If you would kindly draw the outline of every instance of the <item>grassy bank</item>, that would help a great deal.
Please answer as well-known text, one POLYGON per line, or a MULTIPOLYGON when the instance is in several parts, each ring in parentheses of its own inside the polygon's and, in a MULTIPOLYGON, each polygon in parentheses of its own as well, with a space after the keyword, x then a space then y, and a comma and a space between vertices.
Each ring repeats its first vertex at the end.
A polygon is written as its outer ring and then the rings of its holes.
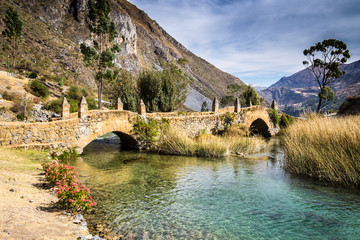
POLYGON ((186 133, 180 129, 169 128, 162 134, 163 136, 158 146, 160 151, 164 153, 170 154, 191 156, 210 157, 221 157, 231 155, 240 155, 244 156, 261 150, 266 146, 266 142, 263 138, 257 137, 221 136, 216 136, 209 134, 203 134, 196 138, 189 138, 186 133))
POLYGON ((286 129, 283 135, 282 140, 287 159, 284 167, 291 172, 310 176, 327 181, 344 184, 349 186, 360 185, 360 116, 353 116, 334 118, 325 118, 316 116, 304 121, 297 121, 286 129))

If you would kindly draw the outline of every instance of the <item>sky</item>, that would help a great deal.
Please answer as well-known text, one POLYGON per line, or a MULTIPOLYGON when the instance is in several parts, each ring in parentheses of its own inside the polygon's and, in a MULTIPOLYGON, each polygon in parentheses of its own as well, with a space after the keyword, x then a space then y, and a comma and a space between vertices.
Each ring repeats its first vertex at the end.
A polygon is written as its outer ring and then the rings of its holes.
POLYGON ((360 0, 224 0, 128 0, 139 8, 145 11, 150 17, 156 21, 171 35, 193 53, 211 63, 220 69, 239 78, 244 82, 256 86, 268 86, 274 83, 284 76, 289 76, 305 67, 301 64, 306 59, 303 54, 303 50, 323 40, 333 38, 344 41, 347 45, 351 55, 348 63, 360 60, 360 0))

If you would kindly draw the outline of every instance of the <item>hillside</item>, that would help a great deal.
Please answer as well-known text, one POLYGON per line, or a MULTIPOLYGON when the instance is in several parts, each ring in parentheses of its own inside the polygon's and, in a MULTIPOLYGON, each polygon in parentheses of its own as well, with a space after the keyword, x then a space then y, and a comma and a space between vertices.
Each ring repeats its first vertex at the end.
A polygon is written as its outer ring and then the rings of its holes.
MULTIPOLYGON (((313 110, 317 106, 319 89, 317 82, 315 80, 313 73, 307 68, 288 77, 284 77, 266 89, 258 92, 260 95, 270 102, 275 99, 283 110, 287 113, 297 115, 310 106, 313 110)), ((323 106, 323 110, 337 110, 343 101, 344 102, 347 96, 355 95, 360 93, 360 60, 352 63, 341 65, 340 70, 345 71, 345 75, 339 78, 339 81, 335 83, 331 86, 335 94, 335 101, 326 102, 323 106)))
MULTIPOLYGON (((19 13, 24 21, 24 39, 17 57, 18 62, 17 66, 19 71, 34 72, 47 81, 51 81, 63 85, 80 85, 95 93, 96 86, 93 77, 93 72, 83 63, 80 51, 80 43, 89 41, 89 32, 86 21, 87 11, 87 1, 73 0, 54 0, 48 1, 36 0, 30 1, 14 0, 10 1, 0 0, 0 15, 2 19, 7 8, 12 5, 19 13)), ((193 79, 190 93, 194 92, 206 97, 221 96, 226 95, 226 85, 233 83, 243 84, 241 80, 220 70, 205 60, 195 55, 174 39, 142 10, 125 0, 111 0, 111 18, 115 22, 119 35, 115 41, 121 45, 121 52, 116 57, 116 66, 126 69, 136 75, 143 69, 160 69, 161 62, 185 58, 189 61, 182 69, 193 79)), ((6 49, 1 49, 0 54, 0 60, 4 71, 8 60, 6 49)), ((0 31, 4 28, 4 23, 0 22, 0 31)), ((5 39, 1 39, 3 45, 5 39)))

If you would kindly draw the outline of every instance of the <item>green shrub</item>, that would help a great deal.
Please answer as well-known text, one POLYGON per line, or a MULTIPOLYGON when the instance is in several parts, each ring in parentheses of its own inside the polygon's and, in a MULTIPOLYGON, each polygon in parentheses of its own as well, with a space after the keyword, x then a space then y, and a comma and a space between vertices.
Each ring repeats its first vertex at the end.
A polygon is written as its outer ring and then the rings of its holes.
POLYGON ((222 123, 224 127, 224 130, 225 132, 233 125, 235 117, 235 114, 228 112, 226 113, 221 117, 222 123))
POLYGON ((62 110, 62 104, 63 98, 58 99, 54 100, 53 100, 46 103, 44 106, 45 109, 48 110, 52 111, 58 114, 60 114, 62 110))
POLYGON ((27 76, 28 78, 35 79, 38 77, 38 74, 34 72, 30 72, 32 73, 28 73, 27 76))
POLYGON ((280 117, 278 113, 277 109, 270 108, 268 111, 270 118, 275 127, 280 123, 280 117))
POLYGON ((290 125, 294 120, 295 119, 291 116, 285 113, 283 113, 280 119, 280 123, 279 123, 281 128, 284 128, 290 125))
POLYGON ((68 100, 70 99, 74 99, 75 100, 80 101, 83 96, 87 97, 86 96, 88 95, 85 89, 78 86, 71 86, 65 95, 68 100))
POLYGON ((97 102, 94 98, 90 97, 87 97, 86 100, 88 105, 88 109, 90 110, 97 109, 98 107, 97 102))
POLYGON ((34 79, 36 80, 31 81, 30 84, 30 89, 31 89, 33 94, 38 97, 46 97, 50 95, 49 89, 42 83, 38 80, 34 79))
POLYGON ((79 106, 79 101, 74 99, 69 99, 68 101, 70 105, 70 113, 78 112, 79 106))
POLYGON ((67 150, 69 151, 65 150, 60 154, 58 156, 57 152, 53 152, 51 155, 52 158, 54 159, 58 159, 60 162, 65 163, 70 162, 68 161, 76 160, 79 155, 76 149, 71 149, 67 150))
POLYGON ((159 122, 153 119, 149 118, 147 120, 143 118, 138 117, 136 121, 133 125, 133 133, 138 135, 138 139, 142 142, 147 145, 150 145, 158 140, 158 138, 160 126, 159 122))

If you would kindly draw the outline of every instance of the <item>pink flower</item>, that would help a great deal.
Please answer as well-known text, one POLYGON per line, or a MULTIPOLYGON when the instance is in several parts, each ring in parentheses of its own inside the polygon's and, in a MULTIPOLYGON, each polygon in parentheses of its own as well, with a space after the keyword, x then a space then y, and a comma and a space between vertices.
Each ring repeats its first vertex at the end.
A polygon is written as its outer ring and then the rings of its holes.
POLYGON ((70 204, 71 203, 75 201, 73 199, 69 199, 70 204))

